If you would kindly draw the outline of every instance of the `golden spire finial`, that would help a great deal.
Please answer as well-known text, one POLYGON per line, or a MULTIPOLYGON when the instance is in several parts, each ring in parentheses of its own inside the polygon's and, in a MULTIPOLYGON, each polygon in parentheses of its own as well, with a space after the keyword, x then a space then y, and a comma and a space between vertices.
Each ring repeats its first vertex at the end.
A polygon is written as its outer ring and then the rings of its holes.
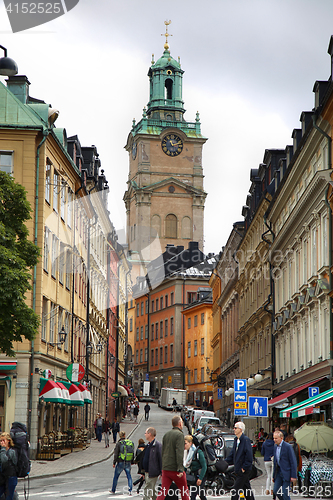
POLYGON ((165 34, 161 34, 161 36, 165 36, 166 38, 166 43, 164 45, 164 49, 167 50, 169 49, 168 41, 168 37, 173 35, 168 33, 168 27, 171 23, 171 20, 167 21, 168 20, 164 21, 165 27, 166 25, 166 30, 165 34))

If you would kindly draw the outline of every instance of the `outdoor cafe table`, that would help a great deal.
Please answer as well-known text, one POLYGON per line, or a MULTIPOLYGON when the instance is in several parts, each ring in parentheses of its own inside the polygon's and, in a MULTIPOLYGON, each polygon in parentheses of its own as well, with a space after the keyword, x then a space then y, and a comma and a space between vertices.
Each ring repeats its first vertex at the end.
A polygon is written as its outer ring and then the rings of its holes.
POLYGON ((326 482, 333 482, 333 461, 325 457, 319 458, 314 459, 316 460, 309 460, 304 457, 303 458, 301 474, 302 479, 304 480, 306 470, 311 466, 310 479, 310 484, 315 485, 321 481, 326 482))

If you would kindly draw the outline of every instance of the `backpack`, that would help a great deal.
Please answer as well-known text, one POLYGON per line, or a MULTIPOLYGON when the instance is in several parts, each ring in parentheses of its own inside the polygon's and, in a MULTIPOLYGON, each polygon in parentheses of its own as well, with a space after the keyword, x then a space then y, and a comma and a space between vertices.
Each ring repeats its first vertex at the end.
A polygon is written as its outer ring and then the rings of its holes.
POLYGON ((27 430, 26 425, 19 422, 13 422, 10 432, 11 437, 14 443, 14 448, 16 451, 18 459, 16 469, 17 477, 22 478, 26 477, 30 473, 31 464, 29 456, 29 444, 27 430))
POLYGON ((204 455, 207 465, 209 471, 216 471, 216 464, 220 457, 217 457, 215 448, 214 443, 214 439, 201 433, 199 433, 193 436, 193 441, 196 446, 203 451, 204 455))
POLYGON ((119 441, 120 446, 120 450, 118 456, 118 458, 122 461, 128 462, 132 462, 133 461, 134 453, 134 446, 133 442, 128 439, 124 439, 124 440, 119 441))

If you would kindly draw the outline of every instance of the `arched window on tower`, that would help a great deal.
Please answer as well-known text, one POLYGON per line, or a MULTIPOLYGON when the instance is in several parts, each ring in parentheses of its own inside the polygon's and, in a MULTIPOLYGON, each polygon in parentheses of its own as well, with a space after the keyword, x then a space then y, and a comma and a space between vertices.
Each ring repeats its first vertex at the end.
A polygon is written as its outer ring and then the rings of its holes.
POLYGON ((161 223, 160 216, 155 214, 155 215, 152 216, 151 223, 151 237, 155 239, 156 238, 160 236, 161 232, 161 223))
POLYGON ((177 218, 174 214, 170 214, 166 216, 165 223, 165 237, 168 238, 177 238, 177 218))
POLYGON ((187 239, 191 239, 192 237, 192 233, 191 228, 192 230, 191 218, 187 216, 184 216, 182 220, 182 238, 187 239))
POLYGON ((169 78, 165 80, 165 97, 167 100, 171 100, 173 97, 172 98, 173 88, 173 81, 169 78))

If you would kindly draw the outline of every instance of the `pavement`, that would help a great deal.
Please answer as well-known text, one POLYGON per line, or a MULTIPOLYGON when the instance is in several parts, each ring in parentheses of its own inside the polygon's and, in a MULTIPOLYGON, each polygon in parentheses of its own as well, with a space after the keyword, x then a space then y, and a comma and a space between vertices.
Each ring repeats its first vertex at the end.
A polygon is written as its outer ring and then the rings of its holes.
MULTIPOLYGON (((59 475, 74 471, 106 460, 110 458, 114 451, 115 446, 112 435, 109 436, 110 440, 109 447, 105 447, 104 437, 103 435, 101 443, 94 439, 91 442, 89 447, 84 450, 74 451, 71 453, 55 460, 31 460, 31 470, 29 475, 30 479, 42 478, 59 475)), ((130 437, 141 421, 144 415, 139 415, 137 424, 126 419, 120 423, 120 430, 126 432, 126 437, 130 437)))

